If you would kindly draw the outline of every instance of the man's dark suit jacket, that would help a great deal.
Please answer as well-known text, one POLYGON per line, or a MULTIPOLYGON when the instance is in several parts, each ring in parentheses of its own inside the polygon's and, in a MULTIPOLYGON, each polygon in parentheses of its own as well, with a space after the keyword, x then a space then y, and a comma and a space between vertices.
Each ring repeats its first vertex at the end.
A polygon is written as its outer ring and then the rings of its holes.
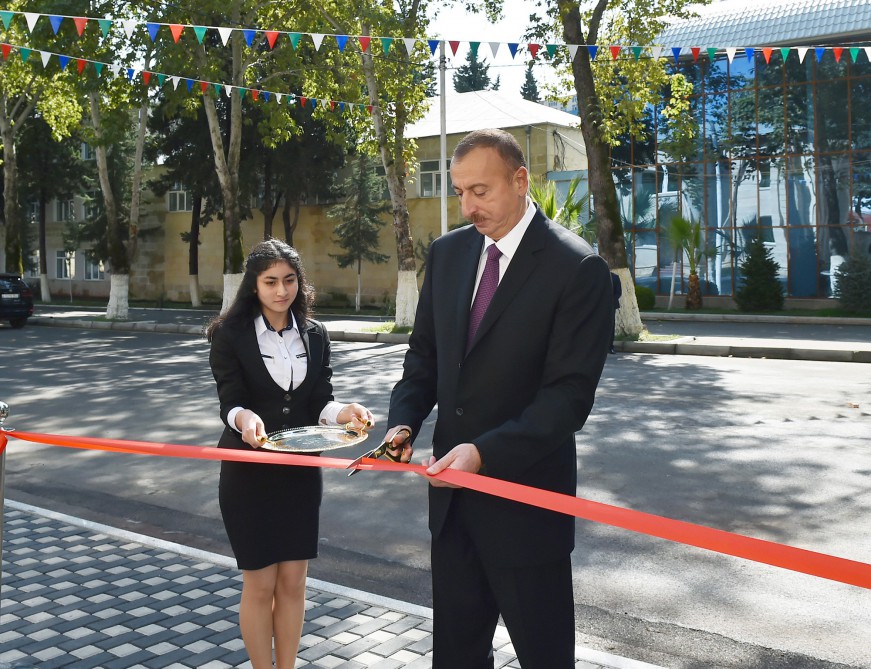
MULTIPOLYGON (((475 443, 482 457, 484 475, 575 496, 577 473, 574 433, 582 428, 593 406, 595 392, 608 351, 613 313, 609 267, 585 242, 537 211, 504 275, 467 355, 466 344, 470 307, 484 238, 472 225, 448 233, 432 243, 402 378, 392 392, 388 425, 407 424, 416 433, 436 403, 438 415, 433 438, 433 454, 439 459, 459 443, 475 443)), ((508 566, 531 565, 557 560, 573 551, 575 518, 471 491, 462 491, 468 502, 463 505, 476 547, 484 559, 508 566)), ((430 530, 437 537, 442 527, 455 490, 430 486, 430 530)))

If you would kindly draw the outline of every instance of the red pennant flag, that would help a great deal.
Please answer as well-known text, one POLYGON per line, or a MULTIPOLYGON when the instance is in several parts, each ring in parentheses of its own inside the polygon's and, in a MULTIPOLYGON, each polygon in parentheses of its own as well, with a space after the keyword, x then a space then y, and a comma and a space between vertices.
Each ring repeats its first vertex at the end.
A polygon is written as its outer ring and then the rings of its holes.
POLYGON ((77 59, 77 65, 78 73, 81 74, 85 68, 86 67, 87 61, 83 59, 77 59))
POLYGON ((373 106, 371 105, 367 105, 366 108, 370 115, 372 114, 373 106))
POLYGON ((82 36, 84 30, 86 26, 88 18, 84 17, 74 17, 74 22, 79 36, 82 36))
POLYGON ((370 37, 366 36, 361 36, 358 38, 361 49, 363 53, 367 52, 371 39, 370 37))
POLYGON ((528 44, 528 49, 533 59, 534 59, 541 46, 540 44, 535 44, 532 43, 528 44))
POLYGON ((841 56, 842 56, 843 48, 841 47, 833 47, 832 49, 836 62, 840 62, 841 56))
POLYGON ((175 24, 171 24, 170 27, 171 33, 175 43, 177 44, 184 29, 184 25, 175 24))
POLYGON ((208 88, 209 84, 208 82, 204 81, 199 81, 202 93, 205 94, 208 88))
POLYGON ((143 71, 142 74, 142 78, 146 86, 148 86, 150 82, 151 76, 152 73, 148 71, 143 71))
POLYGON ((771 48, 764 48, 762 49, 764 56, 764 57, 766 64, 769 64, 771 55, 772 55, 773 49, 771 48))
POLYGON ((258 89, 252 89, 251 91, 252 99, 255 101, 259 100, 258 99, 260 94, 260 90, 258 89))
POLYGON ((691 47, 691 51, 693 56, 694 62, 697 62, 700 52, 700 47, 691 47))
POLYGON ((8 44, 3 43, 0 47, 1 50, 2 48, 2 54, 3 60, 7 58, 11 50, 11 46, 8 44))
POLYGON ((612 45, 611 47, 610 45, 610 50, 612 57, 613 60, 616 60, 620 54, 621 48, 619 45, 612 45))
POLYGON ((271 50, 274 46, 279 35, 279 31, 268 30, 264 32, 271 50))
POLYGON ((302 107, 305 107, 307 100, 307 98, 305 97, 300 97, 299 99, 301 108, 302 107))
POLYGON ((336 102, 332 100, 330 100, 330 107, 331 111, 334 111, 335 109, 336 102))
POLYGON ((449 44, 451 48, 452 52, 453 55, 456 56, 457 50, 459 46, 460 42, 458 41, 449 41, 449 44))

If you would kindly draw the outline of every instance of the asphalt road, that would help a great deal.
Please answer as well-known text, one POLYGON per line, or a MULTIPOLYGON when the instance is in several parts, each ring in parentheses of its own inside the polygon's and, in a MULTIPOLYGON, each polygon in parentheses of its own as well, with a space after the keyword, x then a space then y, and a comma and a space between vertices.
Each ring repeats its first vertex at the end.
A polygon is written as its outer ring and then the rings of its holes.
MULTIPOLYGON (((592 418, 578 437, 579 496, 871 563, 871 534, 866 530, 871 504, 871 381, 865 364, 638 355, 610 356, 592 418)), ((573 557, 579 643, 669 667, 870 668, 871 592, 865 590, 578 520, 578 547, 573 557)), ((22 330, 0 329, 0 398, 12 407, 11 426, 30 431, 203 445, 213 445, 221 429, 205 341, 187 336, 29 327, 22 330)), ((216 502, 217 464, 35 446, 12 440, 7 459, 6 494, 10 498, 229 555, 216 502)), ((312 563, 312 576, 425 605, 430 605, 425 483, 415 476, 365 472, 348 479, 343 472, 326 471, 320 558, 312 563)), ((379 416, 384 416, 390 388, 399 376, 404 345, 334 343, 336 397, 364 402, 379 416)), ((418 458, 424 455, 432 424, 418 438, 418 458)))

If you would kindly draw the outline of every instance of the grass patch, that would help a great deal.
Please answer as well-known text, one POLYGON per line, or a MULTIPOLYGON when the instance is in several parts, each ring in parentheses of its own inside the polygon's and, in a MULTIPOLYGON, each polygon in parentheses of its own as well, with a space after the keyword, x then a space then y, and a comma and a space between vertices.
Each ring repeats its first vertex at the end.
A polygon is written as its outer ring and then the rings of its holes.
POLYGON ((398 334, 409 334, 412 328, 406 326, 402 327, 397 327, 395 322, 385 322, 378 325, 364 328, 363 331, 368 332, 398 334))

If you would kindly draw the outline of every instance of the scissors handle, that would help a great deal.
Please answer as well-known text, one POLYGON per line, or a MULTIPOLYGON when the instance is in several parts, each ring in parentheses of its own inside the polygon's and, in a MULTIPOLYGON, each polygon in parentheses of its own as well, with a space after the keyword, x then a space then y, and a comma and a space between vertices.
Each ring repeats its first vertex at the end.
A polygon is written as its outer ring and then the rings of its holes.
POLYGON ((348 475, 350 477, 359 471, 358 467, 365 458, 376 459, 380 457, 384 457, 392 462, 401 462, 402 447, 398 455, 393 455, 388 449, 394 447, 391 440, 404 431, 407 440, 411 433, 406 429, 402 429, 393 435, 390 440, 384 440, 378 447, 367 452, 360 456, 350 464, 347 468, 351 470, 348 475))

